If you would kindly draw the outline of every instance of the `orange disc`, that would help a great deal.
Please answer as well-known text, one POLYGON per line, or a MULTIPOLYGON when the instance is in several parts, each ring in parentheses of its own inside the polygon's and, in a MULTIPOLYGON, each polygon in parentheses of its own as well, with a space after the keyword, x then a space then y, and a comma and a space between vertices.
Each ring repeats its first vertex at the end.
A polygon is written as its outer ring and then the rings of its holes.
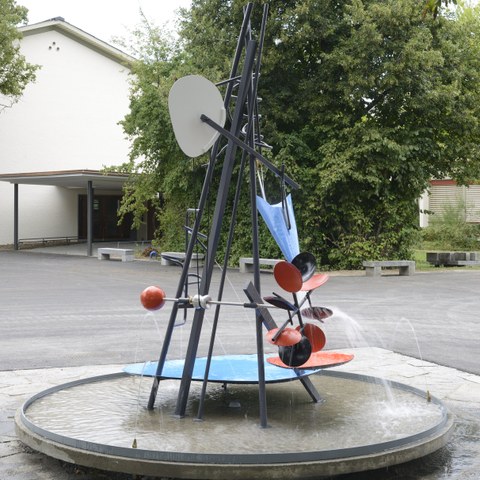
POLYGON ((327 274, 314 274, 310 279, 303 283, 303 284, 301 288, 302 291, 310 291, 314 290, 322 285, 327 282, 329 278, 327 274))
MULTIPOLYGON (((308 360, 298 368, 309 369, 314 369, 327 368, 341 365, 349 362, 355 357, 351 354, 347 354, 335 352, 317 352, 311 354, 308 360)), ((266 360, 273 365, 285 368, 292 368, 287 365, 286 366, 279 357, 270 357, 266 360)))
POLYGON ((297 326, 296 329, 305 336, 307 337, 310 342, 312 348, 312 352, 317 352, 323 349, 326 343, 326 337, 322 329, 315 325, 310 323, 306 323, 303 327, 297 326))
POLYGON ((268 331, 266 335, 267 341, 272 344, 279 346, 291 346, 297 344, 301 340, 302 336, 300 332, 292 328, 286 327, 281 333, 275 341, 273 341, 273 338, 279 329, 275 328, 268 331))
POLYGON ((292 264, 286 261, 281 261, 275 265, 273 273, 276 281, 279 286, 286 291, 292 293, 298 292, 302 287, 302 279, 301 272, 292 264))

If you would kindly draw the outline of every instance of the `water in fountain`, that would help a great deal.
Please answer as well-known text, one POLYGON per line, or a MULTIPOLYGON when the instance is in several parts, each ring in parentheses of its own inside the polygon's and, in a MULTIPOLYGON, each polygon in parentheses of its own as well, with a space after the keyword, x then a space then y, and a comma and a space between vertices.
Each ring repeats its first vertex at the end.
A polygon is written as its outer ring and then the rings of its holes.
MULTIPOLYGON (((136 334, 134 354, 134 363, 137 363, 142 342, 141 336, 144 331, 144 324, 149 325, 153 324, 159 339, 161 336, 161 332, 156 315, 153 311, 147 311, 142 317, 139 328, 136 330, 136 334)), ((145 360, 141 375, 138 378, 138 383, 137 398, 134 419, 132 448, 137 448, 138 423, 141 406, 141 390, 144 377, 143 373, 149 362, 145 360)))
MULTIPOLYGON (((137 427, 138 448, 163 451, 210 453, 280 453, 295 450, 303 451, 340 449, 396 440, 412 432, 419 432, 435 423, 441 415, 441 406, 434 404, 420 403, 406 391, 397 390, 399 405, 390 408, 384 390, 376 383, 318 375, 313 380, 327 400, 324 404, 318 405, 311 402, 299 382, 276 384, 268 389, 269 429, 258 429, 258 405, 256 387, 231 385, 227 394, 219 383, 209 388, 204 422, 194 422, 201 386, 197 383, 192 386, 192 400, 189 405, 186 418, 181 420, 172 417, 179 382, 168 380, 162 382, 162 389, 154 412, 140 407, 138 417, 135 413, 139 388, 139 377, 124 377, 63 390, 37 402, 29 408, 29 417, 36 423, 59 435, 65 435, 89 442, 96 442, 122 447, 130 447, 132 442, 131 431, 137 427), (239 402, 239 408, 229 408, 232 397, 239 402), (235 431, 235 446, 230 434, 235 431)), ((140 401, 145 405, 149 392, 149 386, 142 382, 140 401)))
MULTIPOLYGON (((412 323, 407 317, 402 317, 396 322, 393 337, 392 351, 395 349, 395 342, 397 338, 397 331, 400 325, 408 325, 413 336, 420 361, 423 362, 423 357, 418 338, 414 327, 412 323)), ((425 390, 429 395, 430 388, 429 388, 427 376, 425 374, 424 378, 425 382, 425 390)))
MULTIPOLYGON (((340 331, 341 338, 347 341, 347 346, 351 348, 370 348, 371 345, 367 338, 367 333, 360 323, 350 315, 335 307, 332 307, 333 315, 329 324, 334 322, 337 327, 340 331)), ((389 381, 386 380, 382 377, 376 377, 376 381, 380 382, 384 387, 389 404, 396 407, 396 400, 389 381)), ((368 332, 373 334, 378 342, 383 346, 384 342, 379 336, 377 332, 368 332)), ((332 332, 329 332, 327 339, 327 347, 328 345, 328 339, 332 332)), ((375 366, 380 367, 380 362, 375 366)))

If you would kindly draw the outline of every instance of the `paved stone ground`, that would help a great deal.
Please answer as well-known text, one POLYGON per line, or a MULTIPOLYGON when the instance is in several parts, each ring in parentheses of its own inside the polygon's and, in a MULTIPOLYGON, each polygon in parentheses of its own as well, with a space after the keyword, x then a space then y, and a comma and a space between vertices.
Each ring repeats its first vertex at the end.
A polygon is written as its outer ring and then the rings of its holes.
MULTIPOLYGON (((344 350, 355 354, 355 360, 337 370, 371 375, 407 384, 423 390, 427 390, 443 401, 456 417, 455 431, 447 447, 425 458, 402 465, 361 474, 344 475, 336 478, 346 480, 417 479, 430 480, 449 479, 476 480, 480 469, 480 377, 454 369, 419 360, 374 347, 344 350)), ((95 366, 8 371, 0 372, 0 403, 2 412, 0 418, 0 478, 12 480, 72 480, 131 479, 131 476, 94 470, 66 464, 33 451, 19 443, 15 437, 13 418, 16 410, 24 400, 44 389, 81 378, 121 371, 122 365, 103 366, 95 366)))
MULTIPOLYGON (((41 390, 70 380, 119 370, 124 363, 157 358, 163 331, 169 312, 168 307, 155 314, 146 314, 139 304, 138 295, 146 285, 159 284, 173 297, 179 272, 175 267, 163 267, 152 261, 119 262, 25 251, 15 252, 1 251, 0 260, 0 479, 29 480, 120 479, 132 477, 95 471, 65 464, 29 450, 17 442, 13 428, 13 414, 25 399, 41 390)), ((380 376, 430 390, 432 394, 442 399, 456 416, 457 422, 454 435, 448 447, 424 459, 398 467, 342 478, 360 480, 367 479, 480 479, 480 356, 478 352, 480 296, 480 271, 465 270, 420 274, 410 277, 391 275, 374 278, 333 274, 329 282, 314 294, 314 303, 333 308, 335 314, 325 325, 328 349, 355 349, 356 359, 341 369, 380 376)), ((252 314, 233 308, 224 310, 218 336, 217 353, 253 353, 247 347, 254 344, 252 314)), ((242 289, 249 277, 232 270, 229 274, 224 298, 243 301, 242 289)), ((185 352, 189 323, 176 331, 171 351, 173 357, 185 352)), ((278 289, 271 274, 263 274, 262 281, 264 295, 278 289)), ((206 334, 201 343, 200 354, 204 352, 209 338, 206 334)), ((207 315, 206 328, 210 325, 207 315)))

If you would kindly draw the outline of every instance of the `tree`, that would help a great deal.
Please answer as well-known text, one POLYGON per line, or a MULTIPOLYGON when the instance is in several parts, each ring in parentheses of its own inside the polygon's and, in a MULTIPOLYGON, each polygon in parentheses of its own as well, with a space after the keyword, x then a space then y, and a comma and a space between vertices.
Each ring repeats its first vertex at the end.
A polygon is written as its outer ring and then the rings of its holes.
POLYGON ((434 16, 432 17, 436 19, 440 12, 443 5, 447 8, 450 4, 455 5, 457 5, 457 0, 426 0, 424 6, 424 15, 428 14, 426 13, 430 13, 434 16))
POLYGON ((18 25, 27 21, 27 8, 16 5, 15 0, 0 0, 0 94, 2 97, 0 108, 4 108, 10 106, 18 100, 22 94, 27 84, 35 79, 35 71, 39 67, 28 63, 20 52, 19 41, 22 37, 21 33, 17 30, 18 25))
MULTIPOLYGON (((416 0, 353 0, 349 2, 326 0, 271 0, 260 85, 262 127, 267 141, 274 146, 272 156, 278 164, 285 163, 288 172, 302 184, 302 190, 294 194, 302 248, 316 254, 325 267, 358 267, 364 259, 407 257, 417 233, 418 217, 417 200, 432 177, 450 176, 460 181, 480 177, 479 147, 480 137, 480 69, 477 42, 480 29, 479 10, 465 9, 452 18, 424 16, 416 0)), ((182 58, 174 68, 175 74, 200 72, 214 81, 226 77, 242 16, 243 0, 194 0, 190 11, 184 13, 180 34, 183 45, 182 58)), ((240 245, 247 250, 248 225, 240 223, 240 245)), ((251 26, 259 29, 259 8, 251 26)), ((270 200, 279 192, 269 189, 270 200)), ((158 162, 160 152, 153 155, 158 162)))
POLYGON ((131 141, 130 161, 123 165, 110 167, 109 170, 131 173, 130 180, 124 187, 124 194, 119 213, 121 221, 128 212, 133 214, 133 228, 139 227, 148 208, 155 208, 159 225, 156 233, 158 242, 175 249, 183 247, 183 233, 182 229, 186 208, 195 207, 204 173, 200 161, 196 162, 189 161, 177 146, 170 120, 167 102, 169 90, 177 78, 191 72, 183 69, 183 55, 176 40, 165 29, 152 25, 141 11, 142 23, 131 33, 131 37, 127 42, 117 39, 117 43, 126 48, 139 60, 132 65, 132 75, 130 103, 130 111, 121 123, 125 132, 131 141))

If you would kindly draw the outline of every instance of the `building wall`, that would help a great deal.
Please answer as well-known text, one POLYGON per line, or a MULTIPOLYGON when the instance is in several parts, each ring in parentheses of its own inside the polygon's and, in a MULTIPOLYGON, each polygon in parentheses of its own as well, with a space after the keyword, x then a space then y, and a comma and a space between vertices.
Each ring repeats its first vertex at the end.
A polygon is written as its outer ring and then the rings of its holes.
POLYGON ((470 223, 480 223, 480 185, 474 184, 467 186, 458 186, 454 180, 445 179, 443 180, 432 180, 428 192, 425 192, 420 201, 420 226, 424 227, 428 226, 430 215, 421 212, 427 210, 438 216, 442 215, 446 208, 452 207, 455 208, 463 208, 466 221, 470 223))
MULTIPOLYGON (((19 185, 19 238, 29 238, 63 236, 77 236, 77 191, 59 187, 49 186, 19 185)), ((9 191, 7 195, 2 191, 2 196, 7 200, 0 207, 12 219, 7 226, 10 234, 7 238, 4 232, 0 232, 1 237, 0 244, 13 244, 13 185, 2 182, 0 188, 6 187, 9 191)), ((2 214, 2 225, 4 218, 2 214)))
MULTIPOLYGON (((35 34, 31 31, 21 40, 21 50, 29 62, 41 65, 36 82, 29 85, 18 103, 0 113, 0 173, 18 173, 61 170, 100 169, 104 166, 120 164, 128 160, 129 145, 118 122, 129 112, 129 68, 82 43, 77 39, 55 29, 40 29, 35 34)), ((77 234, 77 201, 78 191, 57 187, 20 185, 19 238, 77 234)), ((13 243, 13 185, 0 181, 0 245, 13 243)))

